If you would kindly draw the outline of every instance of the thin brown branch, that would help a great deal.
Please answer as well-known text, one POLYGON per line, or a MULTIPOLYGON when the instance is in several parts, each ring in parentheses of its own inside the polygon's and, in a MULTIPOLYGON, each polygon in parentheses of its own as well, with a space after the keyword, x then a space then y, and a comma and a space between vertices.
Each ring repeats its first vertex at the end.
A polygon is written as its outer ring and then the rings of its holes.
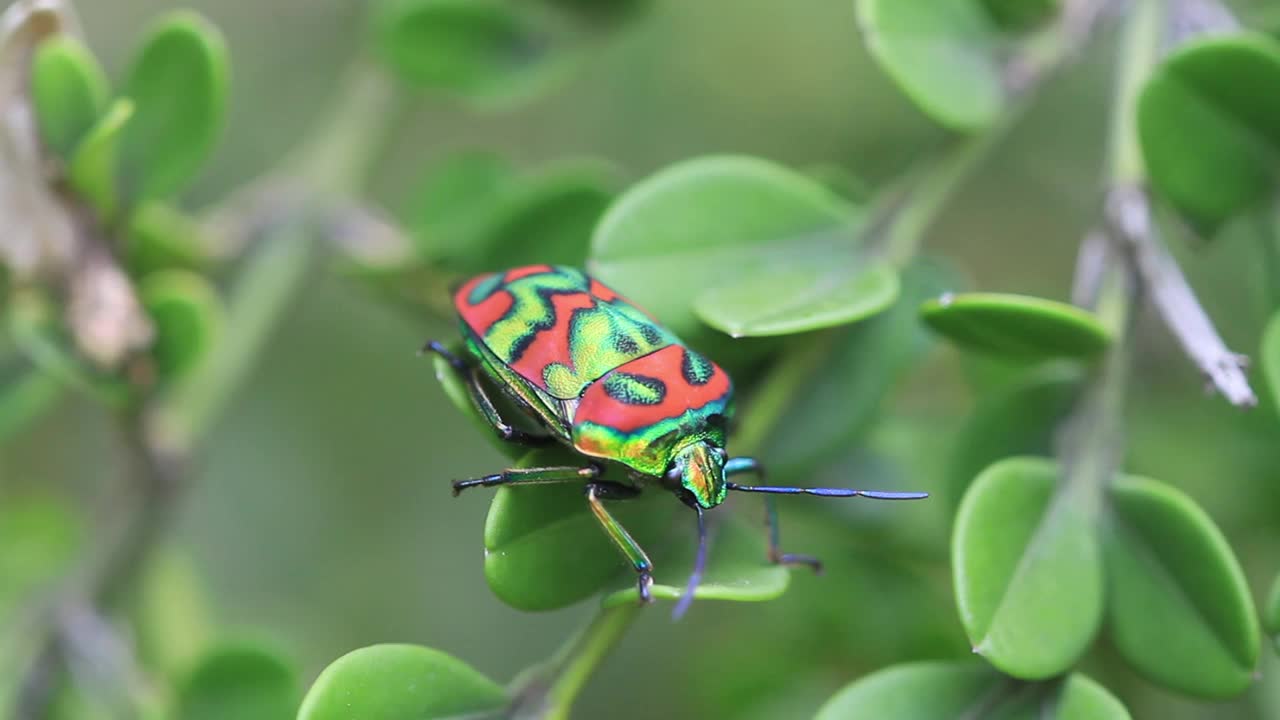
POLYGON ((1118 240, 1124 243, 1146 290, 1164 323, 1173 334, 1187 355, 1197 366, 1216 390, 1236 407, 1251 407, 1257 404, 1257 399, 1245 376, 1246 358, 1228 349, 1176 262, 1159 236, 1153 222, 1149 197, 1142 188, 1130 185, 1113 188, 1107 199, 1107 218, 1118 240))

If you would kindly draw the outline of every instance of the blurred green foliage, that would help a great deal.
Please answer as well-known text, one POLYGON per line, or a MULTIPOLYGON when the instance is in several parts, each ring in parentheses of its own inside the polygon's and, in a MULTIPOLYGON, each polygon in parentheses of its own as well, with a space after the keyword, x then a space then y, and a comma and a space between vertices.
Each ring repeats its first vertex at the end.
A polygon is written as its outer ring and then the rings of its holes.
MULTIPOLYGON (((143 658, 172 682, 158 702, 184 718, 218 717, 234 699, 237 717, 285 718, 311 683, 302 718, 340 717, 357 700, 373 718, 492 710, 599 605, 630 605, 635 587, 587 513, 577 489, 503 489, 490 504, 481 493, 450 499, 447 480, 487 474, 511 462, 454 409, 468 399, 413 353, 425 337, 454 338, 446 290, 461 275, 526 262, 591 260, 590 267, 731 369, 747 394, 737 436, 789 483, 930 490, 928 504, 882 506, 800 499, 781 506, 785 546, 822 556, 828 573, 817 578, 764 565, 759 500, 734 498, 702 596, 770 603, 697 602, 682 623, 645 611, 577 703, 576 717, 945 717, 957 705, 997 696, 1000 717, 1019 718, 1054 702, 1062 718, 1265 718, 1280 715, 1280 678, 1273 658, 1253 680, 1259 640, 1254 606, 1277 573, 1280 491, 1275 490, 1279 324, 1259 343, 1280 291, 1257 254, 1276 255, 1273 169, 1245 162, 1244 176, 1217 185, 1220 146, 1248 159, 1277 126, 1263 89, 1222 98, 1229 124, 1194 91, 1197 52, 1276 54, 1273 40, 1251 35, 1184 50, 1142 93, 1139 131, 1153 186, 1191 226, 1220 240, 1177 251, 1184 269, 1230 345, 1258 354, 1273 389, 1258 410, 1243 415, 1204 395, 1170 339, 1139 317, 1122 468, 1162 481, 1124 476, 1099 500, 1054 491, 1076 468, 1007 456, 1055 453, 1055 430, 1115 337, 1103 318, 1036 298, 1066 297, 1078 239, 1092 223, 1111 99, 1109 54, 1095 51, 1046 83, 952 197, 909 233, 879 235, 884 223, 905 226, 895 194, 933 155, 995 127, 1014 103, 999 74, 1013 35, 1044 26, 1055 4, 948 0, 942 13, 922 2, 765 2, 467 3, 310 1, 189 3, 208 20, 152 0, 79 6, 90 54, 73 40, 45 44, 37 57, 37 117, 71 184, 115 234, 155 331, 145 379, 87 365, 54 320, 58 305, 36 294, 9 293, 7 339, 28 357, 0 365, 0 630, 24 621, 113 517, 101 500, 129 493, 114 417, 89 398, 106 395, 117 409, 157 401, 203 433, 216 405, 228 409, 196 453, 189 490, 135 594, 143 658), (383 137, 332 136, 368 144, 367 202, 395 209, 408 243, 388 264, 341 275, 318 245, 324 223, 263 222, 273 240, 233 262, 211 251, 196 214, 277 165, 342 106, 344 68, 373 60, 398 78, 383 137), (964 287, 1003 292, 928 306, 924 317, 950 339, 1022 358, 987 365, 929 337, 915 312, 925 298, 964 287), (426 677, 449 678, 449 693, 417 695, 384 689, 426 677), (1025 346, 1078 363, 1030 365, 1025 346), (1020 631, 1049 622, 1057 632, 1030 645, 1020 631), (287 306, 278 328, 251 308, 287 306), (1202 147, 1169 149, 1168 137, 1204 137, 1202 147), (95 55, 120 88, 111 103, 95 55), (228 644, 245 627, 267 644, 228 644), (1168 625, 1194 641, 1161 646, 1168 625), (912 258, 923 244, 947 265, 912 258), (261 357, 225 354, 263 342, 261 357), (1092 642, 1105 617, 1109 642, 1092 642), (1189 695, 1232 698, 1210 706, 1189 695)), ((669 531, 679 505, 661 495, 618 510, 629 529, 655 537, 659 598, 679 595, 689 547, 669 531)), ((0 648, 0 669, 28 650, 18 633, 0 648)), ((1273 89, 1270 65, 1250 76, 1250 88, 1273 89)), ((93 704, 67 697, 59 706, 69 719, 93 704)), ((1279 590, 1263 621, 1275 631, 1279 590)), ((322 193, 309 207, 342 204, 322 193)))

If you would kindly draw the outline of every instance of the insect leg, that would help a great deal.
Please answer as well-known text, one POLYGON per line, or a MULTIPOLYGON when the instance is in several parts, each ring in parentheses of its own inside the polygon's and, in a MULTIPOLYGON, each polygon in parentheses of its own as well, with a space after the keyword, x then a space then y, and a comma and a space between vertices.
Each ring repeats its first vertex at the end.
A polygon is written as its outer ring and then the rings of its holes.
MULTIPOLYGON (((778 518, 775 499, 771 494, 764 497, 765 521, 768 540, 768 560, 775 564, 808 566, 818 573, 822 573, 822 564, 820 560, 810 555, 786 553, 781 551, 780 532, 780 524, 778 518)), ((765 475, 763 467, 756 459, 748 457, 731 458, 725 465, 725 477, 750 473, 763 480, 765 475)))
POLYGON ((453 482, 453 492, 455 496, 465 489, 476 487, 492 487, 506 485, 532 485, 590 481, 599 476, 600 468, 594 464, 583 467, 571 466, 558 466, 510 469, 497 474, 453 482))
POLYGON ((652 585, 652 563, 645 552, 620 523, 610 514, 601 501, 603 499, 620 499, 634 496, 638 490, 613 483, 591 483, 586 486, 586 495, 590 508, 605 531, 637 572, 639 596, 642 603, 653 602, 650 589, 652 585))
POLYGON ((449 350, 444 344, 433 340, 424 345, 421 352, 433 352, 445 360, 460 382, 466 386, 474 404, 488 422, 496 431, 500 439, 522 445, 535 446, 545 445, 553 441, 553 437, 530 433, 514 426, 503 419, 477 377, 475 368, 449 350))

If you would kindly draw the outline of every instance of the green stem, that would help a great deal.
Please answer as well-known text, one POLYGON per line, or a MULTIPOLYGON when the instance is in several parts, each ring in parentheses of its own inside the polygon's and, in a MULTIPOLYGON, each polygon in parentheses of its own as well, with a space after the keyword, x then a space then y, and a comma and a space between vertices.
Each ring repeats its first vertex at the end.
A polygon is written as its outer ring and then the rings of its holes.
POLYGON ((1109 151, 1109 177, 1112 187, 1140 186, 1145 180, 1145 170, 1137 137, 1136 102, 1142 87, 1159 58, 1159 47, 1163 16, 1163 3, 1152 0, 1135 0, 1122 40, 1110 130, 1109 151))
POLYGON ((600 608, 589 624, 576 634, 541 668, 535 671, 537 677, 531 685, 519 691, 520 696, 511 717, 517 720, 567 720, 574 702, 596 669, 619 641, 641 609, 637 604, 627 603, 611 608, 600 608), (542 678, 550 678, 549 684, 543 685, 537 681, 542 678))

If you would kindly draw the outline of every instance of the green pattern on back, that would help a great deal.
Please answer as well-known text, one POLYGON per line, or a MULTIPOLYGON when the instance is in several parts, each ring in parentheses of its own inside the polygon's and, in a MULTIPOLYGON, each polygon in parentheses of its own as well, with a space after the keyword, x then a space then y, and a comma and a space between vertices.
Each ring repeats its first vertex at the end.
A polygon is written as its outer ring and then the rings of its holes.
POLYGON ((572 267, 555 267, 548 271, 524 276, 507 282, 488 277, 474 287, 466 300, 477 305, 502 292, 510 296, 510 307, 482 332, 483 345, 495 356, 531 384, 558 399, 577 399, 588 385, 623 364, 680 341, 634 305, 572 267))

